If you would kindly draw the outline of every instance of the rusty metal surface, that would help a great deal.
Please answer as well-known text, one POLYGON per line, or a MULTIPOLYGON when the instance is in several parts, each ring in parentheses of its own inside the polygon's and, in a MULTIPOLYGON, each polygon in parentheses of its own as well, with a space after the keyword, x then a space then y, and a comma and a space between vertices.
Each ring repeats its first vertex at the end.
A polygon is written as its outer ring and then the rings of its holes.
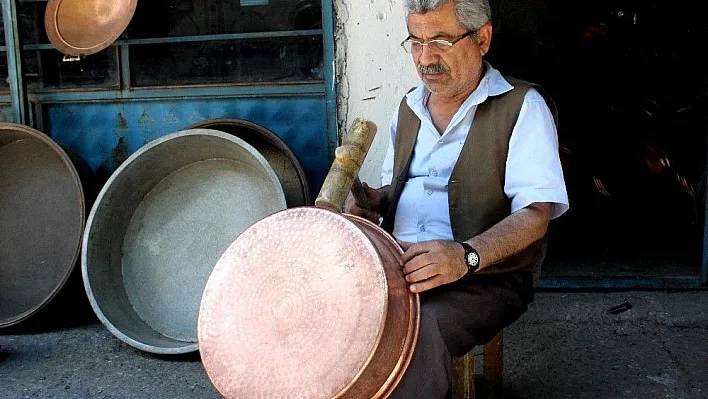
POLYGON ((0 328, 17 324, 33 316, 61 290, 74 267, 78 257, 85 217, 84 194, 79 176, 66 153, 54 142, 42 133, 23 125, 0 123, 0 328))
POLYGON ((242 140, 222 132, 204 129, 191 129, 165 136, 146 145, 128 158, 108 181, 99 195, 88 219, 82 254, 82 269, 85 287, 94 311, 114 335, 136 348, 153 353, 173 354, 197 351, 197 317, 202 293, 210 273, 223 252, 241 232, 260 219, 286 207, 284 194, 275 174, 266 161, 257 151, 242 140))
POLYGON ((60 52, 72 56, 86 56, 100 51, 111 45, 122 33, 128 25, 134 14, 137 4, 137 0, 49 0, 45 13, 45 30, 50 41, 60 52))
POLYGON ((417 338, 419 306, 418 297, 409 293, 397 260, 402 251, 395 241, 378 227, 360 219, 313 207, 282 211, 258 222, 235 240, 216 265, 205 290, 200 310, 198 331, 200 351, 205 369, 218 391, 227 398, 385 398, 390 394, 408 365, 417 338))
POLYGON ((295 155, 284 141, 271 131, 255 123, 240 119, 213 119, 193 124, 188 128, 203 128, 219 130, 233 135, 242 139, 252 146, 264 156, 275 172, 279 179, 286 197, 288 207, 294 207, 312 205, 313 201, 310 189, 310 185, 305 173, 295 155))

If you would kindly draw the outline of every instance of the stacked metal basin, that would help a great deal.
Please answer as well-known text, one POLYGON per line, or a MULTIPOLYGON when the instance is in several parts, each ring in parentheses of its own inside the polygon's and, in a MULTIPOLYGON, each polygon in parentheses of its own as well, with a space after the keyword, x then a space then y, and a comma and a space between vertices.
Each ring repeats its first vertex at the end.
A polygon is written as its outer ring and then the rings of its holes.
POLYGON ((200 300, 208 277, 224 250, 245 229, 265 216, 286 208, 286 200, 280 183, 274 171, 260 153, 241 139, 220 131, 204 129, 190 129, 165 136, 144 146, 127 159, 115 172, 101 191, 89 216, 83 241, 82 268, 85 288, 94 311, 111 332, 125 342, 139 349, 154 353, 169 354, 197 351, 197 319, 200 300))
POLYGON ((85 217, 85 203, 83 188, 76 169, 66 152, 57 144, 42 133, 23 125, 1 123, 0 128, 0 328, 13 326, 34 316, 58 294, 69 278, 78 258, 85 217))

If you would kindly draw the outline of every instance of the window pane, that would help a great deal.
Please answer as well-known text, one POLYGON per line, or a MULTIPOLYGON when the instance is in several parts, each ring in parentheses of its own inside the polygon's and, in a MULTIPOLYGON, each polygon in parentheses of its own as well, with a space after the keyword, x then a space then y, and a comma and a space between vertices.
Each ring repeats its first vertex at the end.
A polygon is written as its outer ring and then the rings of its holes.
POLYGON ((322 80, 322 36, 311 37, 298 37, 258 39, 225 41, 144 45, 131 46, 131 74, 134 86, 204 84, 234 82, 241 83, 270 82, 288 82, 322 80))
POLYGON ((128 29, 128 36, 133 39, 140 38, 255 32, 320 29, 322 25, 320 0, 271 0, 267 1, 221 0, 152 0, 148 1, 139 1, 135 15, 128 29))
POLYGON ((19 33, 23 44, 28 44, 49 43, 44 26, 44 14, 47 2, 17 2, 18 26, 19 33))
POLYGON ((78 88, 119 87, 119 76, 116 50, 115 46, 108 49, 84 58, 79 61, 63 61, 63 55, 55 50, 27 51, 24 54, 24 63, 25 81, 29 90, 35 90, 61 88, 78 88))

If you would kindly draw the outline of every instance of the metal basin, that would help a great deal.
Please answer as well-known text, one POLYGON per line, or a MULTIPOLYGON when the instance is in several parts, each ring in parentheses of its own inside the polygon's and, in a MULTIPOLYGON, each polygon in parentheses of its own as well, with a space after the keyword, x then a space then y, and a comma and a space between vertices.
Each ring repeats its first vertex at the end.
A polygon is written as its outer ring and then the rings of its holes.
POLYGON ((209 275, 223 252, 238 235, 251 225, 266 216, 286 208, 285 196, 275 173, 263 157, 243 140, 219 131, 203 129, 190 129, 163 137, 142 147, 119 167, 101 191, 89 216, 83 242, 82 269, 84 283, 91 305, 101 321, 121 340, 139 349, 154 353, 173 354, 197 351, 197 318, 201 297, 209 275))
POLYGON ((265 157, 277 175, 284 190, 288 207, 294 207, 312 205, 313 203, 309 182, 302 168, 295 155, 284 141, 274 133, 264 127, 248 121, 237 119, 213 119, 194 124, 189 128, 205 128, 219 130, 236 136, 242 139, 252 146, 265 157))
POLYGON ((33 316, 57 295, 66 282, 75 266, 78 257, 85 218, 84 194, 78 173, 66 153, 54 142, 42 133, 23 125, 0 123, 0 328, 12 326, 33 316))

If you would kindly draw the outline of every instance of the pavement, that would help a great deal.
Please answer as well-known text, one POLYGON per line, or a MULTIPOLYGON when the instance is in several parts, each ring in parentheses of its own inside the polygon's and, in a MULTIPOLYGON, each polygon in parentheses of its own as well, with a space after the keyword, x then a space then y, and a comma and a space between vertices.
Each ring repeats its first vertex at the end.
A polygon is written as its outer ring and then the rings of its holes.
MULTIPOLYGON (((505 330, 504 371, 504 397, 509 398, 682 398, 708 399, 708 291, 688 292, 539 293, 530 310, 517 322, 505 330), (609 309, 626 301, 632 308, 616 314, 608 313, 609 309)), ((64 322, 0 333, 0 398, 218 398, 196 354, 176 356, 156 356, 139 351, 121 342, 92 316, 64 322)))

